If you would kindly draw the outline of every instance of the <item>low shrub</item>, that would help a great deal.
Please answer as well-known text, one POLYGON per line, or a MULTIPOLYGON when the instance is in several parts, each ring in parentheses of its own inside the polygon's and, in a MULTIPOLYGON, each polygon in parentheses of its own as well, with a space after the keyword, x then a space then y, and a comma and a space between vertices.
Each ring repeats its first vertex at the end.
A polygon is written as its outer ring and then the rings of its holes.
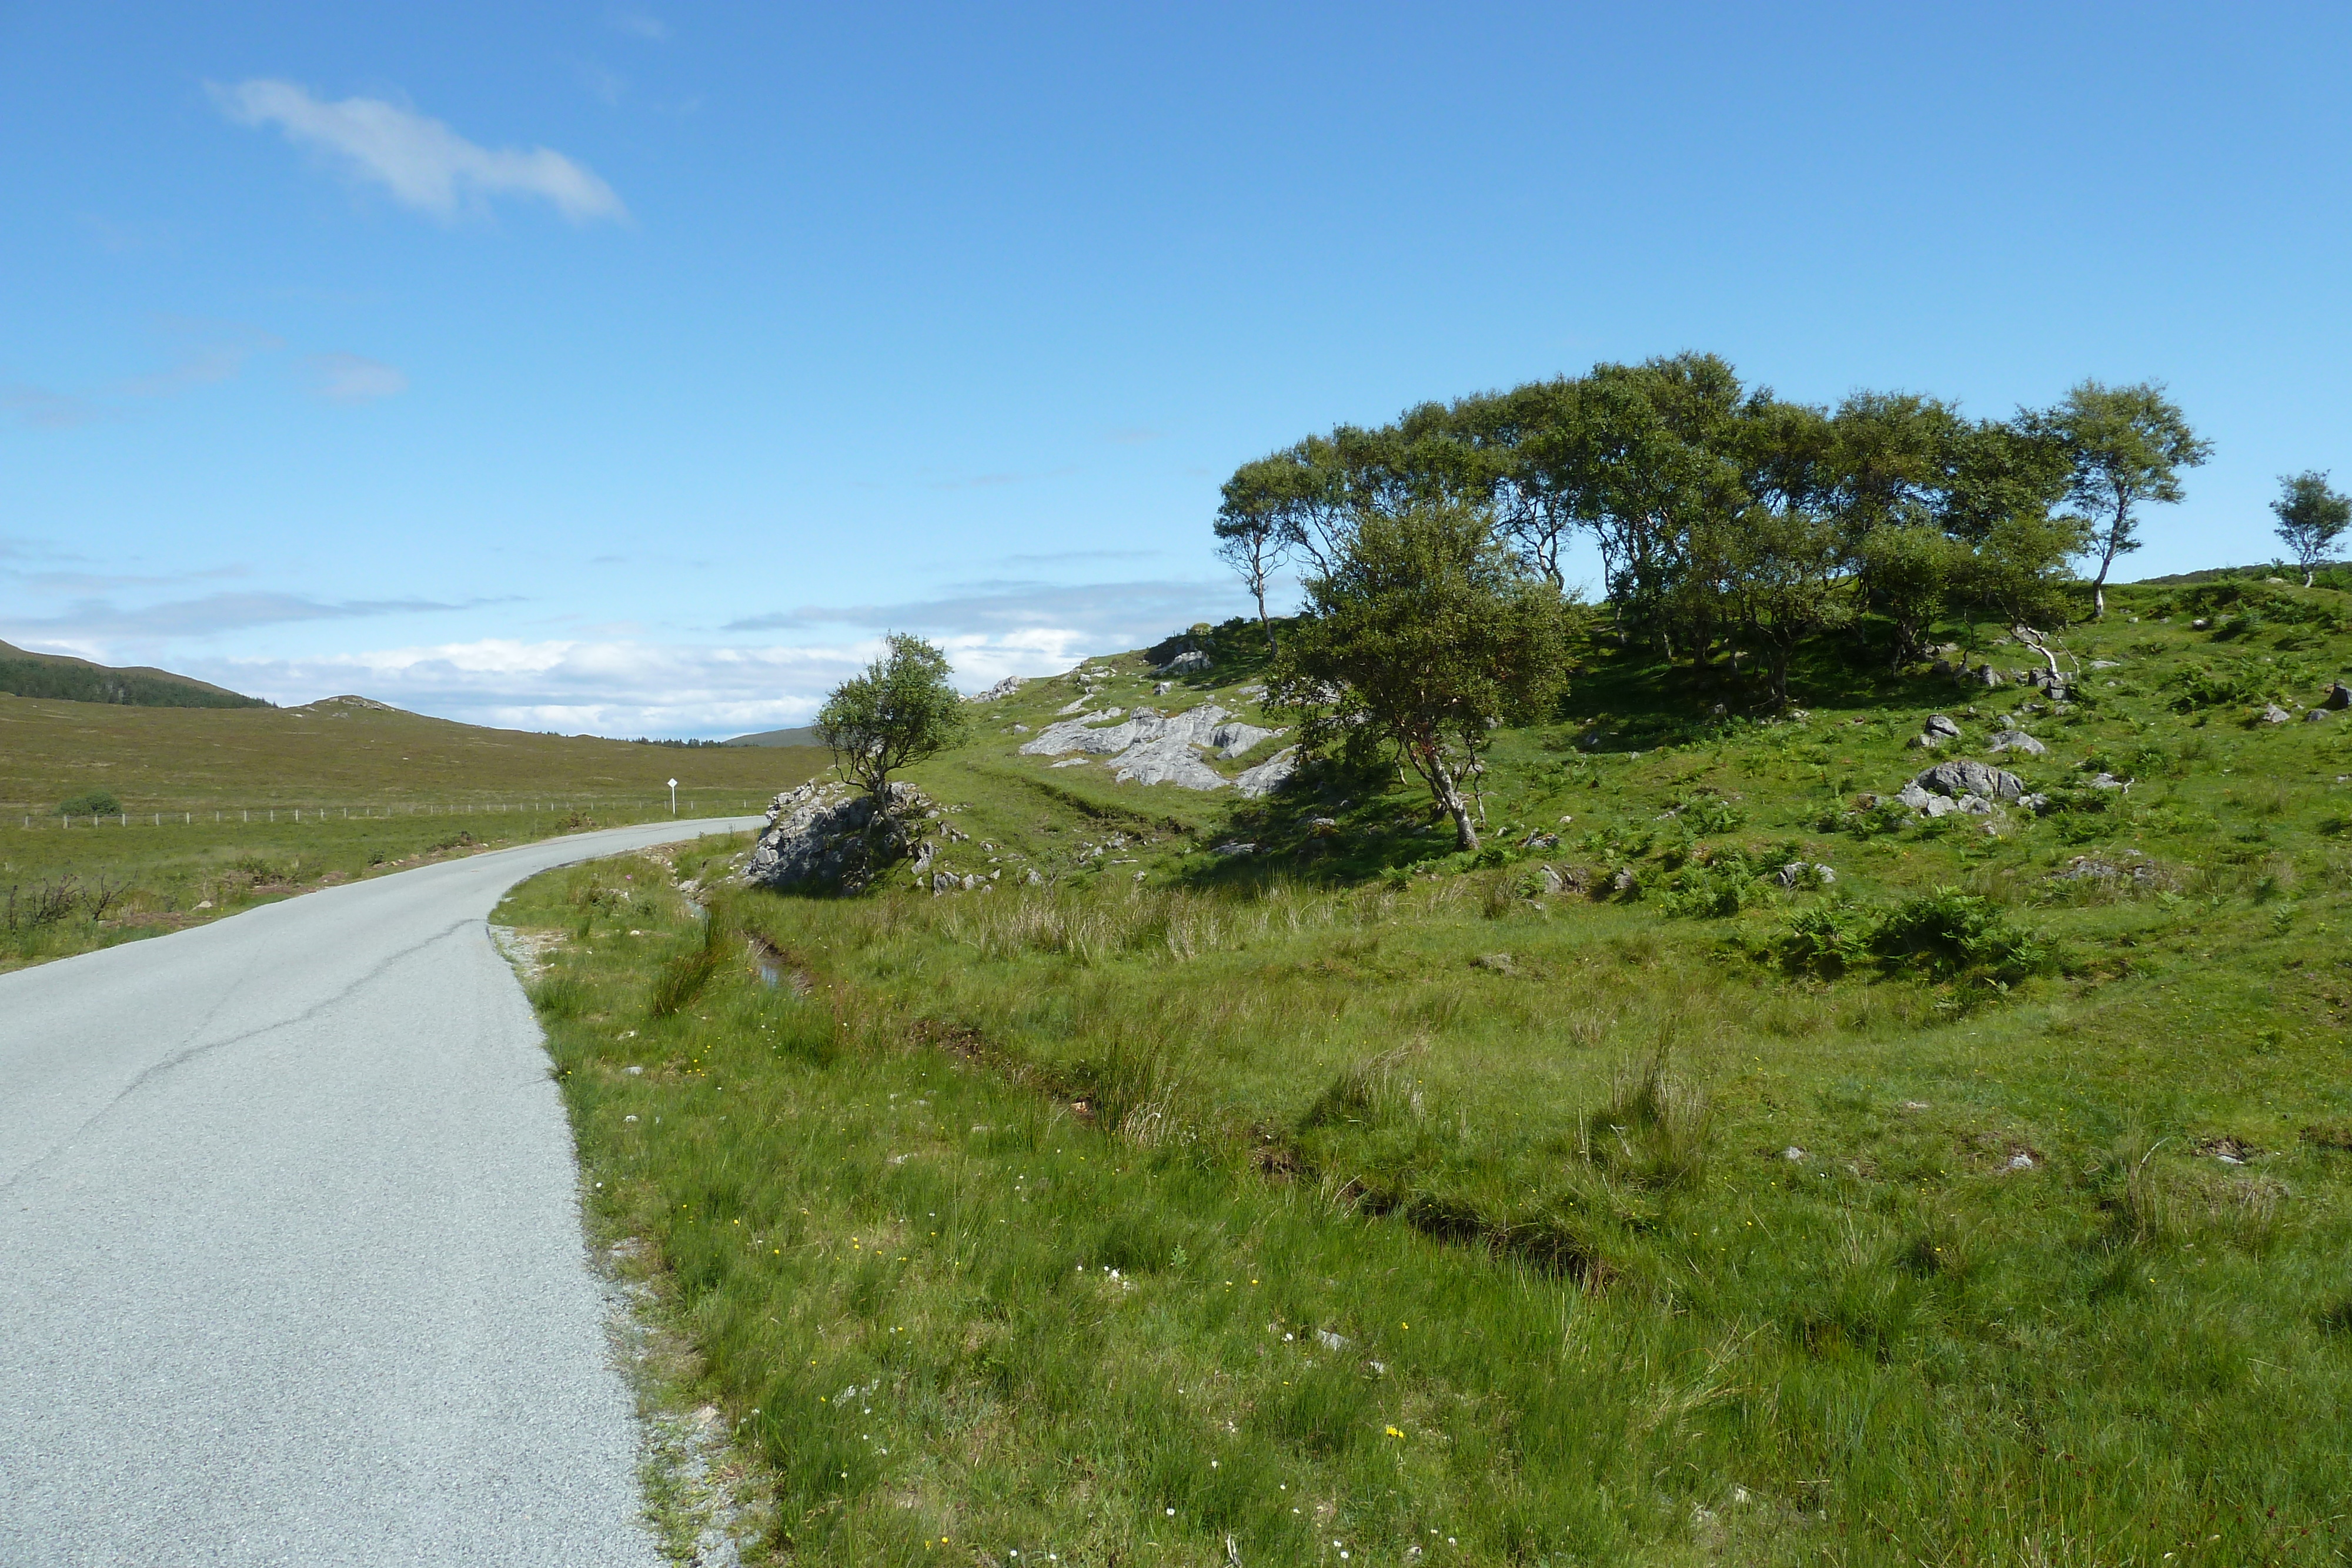
POLYGON ((2048 967, 2051 956, 2044 939, 2010 923, 1989 900, 1952 887, 1940 887, 1898 904, 1877 921, 1870 940, 1873 953, 1891 967, 1923 970, 1941 979, 1969 973, 2009 984, 2048 967))
POLYGON ((73 796, 60 802, 57 812, 62 816, 108 816, 120 815, 125 810, 118 797, 106 789, 92 789, 73 796))

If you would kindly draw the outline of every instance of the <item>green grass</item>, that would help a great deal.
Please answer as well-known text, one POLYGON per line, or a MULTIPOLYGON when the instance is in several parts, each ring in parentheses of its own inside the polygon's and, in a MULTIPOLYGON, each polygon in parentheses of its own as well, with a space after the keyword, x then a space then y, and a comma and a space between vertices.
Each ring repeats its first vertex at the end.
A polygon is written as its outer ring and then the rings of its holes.
MULTIPOLYGON (((794 1562, 1230 1562, 1379 1561, 2066 1563, 2332 1563, 2347 1556, 2342 1478, 2352 1451, 2352 1082, 2345 1075, 2352 718, 2255 727, 2242 700, 2189 702, 2181 672, 2228 658, 2305 702, 2348 663, 2336 592, 2230 583, 2116 591, 2110 622, 2071 638, 2093 671, 2072 713, 2025 716, 2051 754, 2012 765, 2064 805, 2053 815, 1914 821, 1867 806, 1932 759, 1905 744, 1929 711, 1961 718, 1966 756, 2031 693, 1869 675, 1815 662, 1803 720, 1714 718, 1730 686, 1593 648, 1576 706, 1558 725, 1500 737, 1486 787, 1492 852, 1459 857, 1421 802, 1377 779, 1327 778, 1268 803, 1139 789, 1011 754, 1076 688, 1043 682, 995 708, 973 745, 918 775, 961 833, 945 860, 994 891, 836 901, 719 890, 698 918, 648 859, 551 874, 521 888, 499 918, 564 933, 539 989, 601 1226, 642 1238, 666 1318, 698 1349, 693 1388, 725 1409, 777 1506, 768 1550, 794 1562), (1784 890, 1771 873, 1796 860, 1834 869, 1784 890), (2102 768, 2137 781, 2122 797, 2081 783, 2102 768)), ((1236 707, 1239 650, 1194 687, 1236 707)), ((727 849, 706 845, 676 870, 715 883, 727 849)), ((1150 700, 1131 656, 1102 701, 1150 700)), ((1950 628, 2007 666, 1991 628, 1950 628)))
POLYGON ((679 815, 741 814, 814 772, 822 757, 805 749, 680 748, 478 728, 392 710, 331 701, 299 709, 168 708, 0 697, 0 970, 181 928, 279 897, 459 853, 596 827, 663 820, 671 815, 666 779, 680 778, 679 815), (109 796, 117 812, 95 822, 86 812, 94 795, 109 796), (68 826, 55 812, 68 801, 78 808, 68 826))

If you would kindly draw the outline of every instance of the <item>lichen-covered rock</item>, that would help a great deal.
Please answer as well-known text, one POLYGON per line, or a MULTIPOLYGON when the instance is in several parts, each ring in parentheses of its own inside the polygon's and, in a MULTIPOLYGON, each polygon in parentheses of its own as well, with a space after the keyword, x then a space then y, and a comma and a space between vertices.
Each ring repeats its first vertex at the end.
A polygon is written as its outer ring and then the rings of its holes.
POLYGON ((2021 730, 2008 727, 1992 737, 1988 749, 1995 753, 2012 750, 2037 757, 2046 755, 2048 748, 2044 743, 2021 730))
MULTIPOLYGON (((2002 802, 2015 801, 2026 791, 2023 780, 2014 774, 1974 759, 1956 758, 1940 762, 1916 775, 1911 782, 1921 789, 1953 797, 1970 794, 2002 802)), ((1907 804, 1911 800, 1907 789, 1904 797, 1907 804)))
POLYGON ((1234 780, 1235 789, 1244 797, 1257 798, 1270 794, 1288 781, 1295 773, 1298 764, 1298 747, 1291 747, 1284 749, 1264 762, 1245 770, 1234 780))
POLYGON ((876 798, 837 783, 816 780, 776 796, 769 808, 769 825, 755 845, 742 877, 745 883, 782 891, 857 892, 881 869, 912 852, 924 867, 931 859, 920 815, 931 803, 910 785, 899 782, 888 785, 887 809, 878 810, 876 798))
MULTIPOLYGON (((1148 784, 1171 783, 1204 791, 1225 788, 1229 781, 1207 766, 1198 753, 1205 748, 1224 758, 1237 758, 1282 732, 1243 723, 1216 704, 1204 704, 1180 714, 1166 716, 1149 707, 1073 716, 1052 725, 1019 747, 1021 754, 1068 758, 1067 754, 1106 757, 1118 780, 1148 784)), ((1232 780, 1245 794, 1263 793, 1273 785, 1253 789, 1248 781, 1283 759, 1279 756, 1232 780)), ((1288 765, 1276 770, 1275 782, 1288 775, 1288 765)))

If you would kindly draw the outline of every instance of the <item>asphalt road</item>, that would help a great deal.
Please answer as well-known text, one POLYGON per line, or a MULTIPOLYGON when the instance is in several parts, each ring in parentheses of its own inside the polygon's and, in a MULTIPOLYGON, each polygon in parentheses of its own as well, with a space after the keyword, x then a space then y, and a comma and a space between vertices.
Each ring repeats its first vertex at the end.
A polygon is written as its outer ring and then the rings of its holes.
POLYGON ((188 931, 0 976, 0 1564, 289 1565, 648 1568, 660 1560, 640 1519, 637 1430, 604 1336, 603 1298, 586 1266, 572 1140, 532 1013, 485 921, 506 888, 545 868, 706 832, 759 826, 756 817, 607 831, 509 850, 321 891, 188 931))

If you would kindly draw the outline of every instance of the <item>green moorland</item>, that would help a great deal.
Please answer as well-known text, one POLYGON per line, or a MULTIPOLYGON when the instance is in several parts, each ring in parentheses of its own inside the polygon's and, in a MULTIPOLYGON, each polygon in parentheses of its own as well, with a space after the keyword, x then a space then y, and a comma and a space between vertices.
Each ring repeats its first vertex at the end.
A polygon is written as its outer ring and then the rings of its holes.
MULTIPOLYGON (((941 862, 992 890, 824 900, 740 891, 724 873, 740 843, 554 873, 520 888, 498 918, 551 936, 533 989, 575 1122, 592 1211, 691 1353, 668 1391, 725 1412, 761 1553, 803 1563, 2326 1563, 2352 1552, 2352 1094, 2344 1030, 2352 1019, 2352 713, 2301 718, 2352 659, 2352 594, 2243 579, 2111 591, 2110 618, 2068 634, 2083 679, 2063 712, 2032 688, 1799 664, 1801 711, 1772 721, 1715 715, 1716 692, 1596 638, 1559 722, 1500 736, 1484 785, 1493 849, 1472 859, 1393 781, 1326 776, 1262 802, 1133 785, 1014 751, 1088 682, 1041 681, 991 706, 975 739, 915 772, 951 828, 941 862), (2046 756, 2003 756, 2052 809, 1929 820, 1872 803, 1939 756, 1978 756, 2002 718, 2042 739, 2046 756), (1936 712, 1964 730, 1939 753, 1907 744, 1936 712)), ((1225 628, 1213 669, 1155 700, 1140 655, 1111 659, 1094 706, 1249 705, 1255 628, 1225 628)), ((1990 626, 1938 631, 2006 670, 2032 663, 1990 626)))
POLYGON ((669 747, 498 730, 435 719, 348 697, 293 708, 154 706, 0 695, 0 970, 179 928, 273 899, 436 858, 593 827, 656 820, 670 814, 667 779, 679 778, 681 816, 743 813, 822 765, 822 752, 669 747))

